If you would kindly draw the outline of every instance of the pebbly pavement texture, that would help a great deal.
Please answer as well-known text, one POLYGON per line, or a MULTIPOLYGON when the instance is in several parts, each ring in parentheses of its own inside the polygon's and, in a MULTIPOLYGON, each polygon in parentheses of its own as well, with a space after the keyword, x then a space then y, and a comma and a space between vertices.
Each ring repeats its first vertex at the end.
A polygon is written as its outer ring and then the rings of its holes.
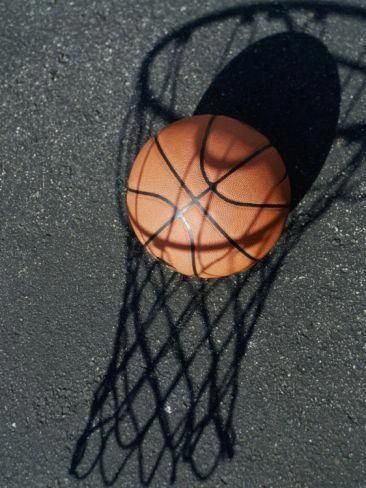
POLYGON ((259 2, 102 0, 98 1, 4 0, 0 4, 0 243, 1 316, 0 365, 0 487, 7 488, 142 486, 285 488, 365 488, 365 287, 366 7, 364 2, 259 2), (203 282, 182 278, 142 252, 127 226, 124 183, 136 152, 151 134, 178 117, 207 112, 230 114, 247 121, 267 134, 285 157, 295 195, 285 233, 272 253, 252 270, 227 279, 203 282))

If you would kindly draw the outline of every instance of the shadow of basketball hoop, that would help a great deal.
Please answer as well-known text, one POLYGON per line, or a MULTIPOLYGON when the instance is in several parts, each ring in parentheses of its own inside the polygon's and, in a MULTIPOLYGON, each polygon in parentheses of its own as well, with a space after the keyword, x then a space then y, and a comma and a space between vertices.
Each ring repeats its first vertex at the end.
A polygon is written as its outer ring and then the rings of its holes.
MULTIPOLYGON (((86 479, 94 469, 98 469, 104 485, 113 485, 126 469, 136 470, 137 483, 148 486, 157 475, 174 483, 181 463, 188 465, 198 479, 208 479, 222 459, 233 458, 236 447, 234 412, 238 399, 240 373, 249 342, 286 256, 296 245, 304 232, 342 195, 345 185, 360 163, 366 144, 363 124, 350 125, 346 119, 336 135, 347 143, 359 141, 360 147, 326 183, 326 188, 319 186, 303 211, 294 210, 284 236, 271 254, 247 273, 209 282, 200 282, 177 275, 143 251, 130 232, 125 239, 125 279, 119 321, 109 366, 93 397, 86 425, 75 446, 70 472, 79 479, 86 479)), ((294 2, 280 5, 261 4, 224 10, 192 22, 164 37, 143 60, 136 86, 137 95, 123 123, 117 173, 117 194, 123 226, 127 225, 123 186, 135 155, 152 131, 186 114, 176 110, 179 75, 188 43, 200 28, 235 19, 237 23, 225 49, 226 55, 241 25, 256 30, 256 15, 264 13, 276 22, 280 19, 289 31, 254 43, 250 34, 247 47, 222 70, 222 59, 218 64, 218 72, 196 108, 196 113, 222 113, 244 120, 267 135, 283 156, 290 173, 294 196, 294 207, 308 191, 323 165, 335 135, 339 110, 340 91, 336 63, 345 63, 344 59, 334 59, 321 41, 309 35, 295 32, 296 16, 300 8, 308 10, 317 27, 332 13, 366 20, 366 11, 356 8, 342 8, 332 4, 294 2), (167 68, 156 92, 152 87, 152 72, 155 62, 165 51, 167 68)), ((366 71, 362 64, 353 63, 350 69, 357 70, 364 76, 366 71)))

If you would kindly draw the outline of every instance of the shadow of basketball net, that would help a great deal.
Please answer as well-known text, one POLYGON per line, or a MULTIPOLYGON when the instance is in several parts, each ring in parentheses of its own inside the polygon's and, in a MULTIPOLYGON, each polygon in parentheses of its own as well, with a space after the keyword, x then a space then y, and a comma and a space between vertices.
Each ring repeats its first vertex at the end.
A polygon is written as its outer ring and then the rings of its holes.
POLYGON ((321 41, 327 34, 327 21, 330 16, 360 22, 366 21, 366 13, 363 9, 318 3, 295 2, 276 6, 264 4, 229 9, 195 20, 163 38, 143 60, 135 88, 137 94, 123 123, 117 173, 117 190, 123 226, 127 228, 124 185, 136 153, 149 136, 168 123, 195 110, 178 111, 180 105, 186 106, 186 75, 197 65, 187 62, 191 48, 197 44, 201 31, 210 31, 213 37, 218 23, 230 22, 232 33, 228 40, 216 40, 217 51, 221 53, 214 71, 202 74, 202 86, 209 86, 194 113, 221 113, 242 119, 266 134, 283 156, 288 167, 294 194, 293 209, 285 233, 271 254, 249 271, 226 279, 204 282, 189 279, 172 272, 145 252, 129 231, 124 239, 125 259, 124 264, 125 282, 118 326, 112 355, 106 372, 94 394, 87 423, 75 447, 70 472, 82 480, 98 468, 104 485, 112 485, 126 469, 136 471, 136 484, 149 485, 157 474, 162 479, 176 480, 180 463, 187 463, 199 480, 209 478, 221 460, 235 456, 235 407, 238 400, 240 374, 250 338, 260 322, 260 317, 288 254, 295 248, 303 233, 339 199, 353 201, 346 188, 361 163, 361 156, 366 146, 364 121, 349 123, 354 106, 364 96, 366 67, 362 54, 356 53, 352 59, 327 50, 321 41), (348 148, 347 156, 312 185, 322 167, 334 140, 348 148), (353 93, 351 105, 343 107, 340 123, 336 132, 339 109, 339 85, 337 67, 342 70, 342 93, 353 93), (260 35, 259 24, 265 21, 273 27, 273 33, 286 29, 287 33, 255 42, 260 35), (232 52, 240 53, 227 65, 232 52), (266 80, 270 80, 271 93, 266 80))

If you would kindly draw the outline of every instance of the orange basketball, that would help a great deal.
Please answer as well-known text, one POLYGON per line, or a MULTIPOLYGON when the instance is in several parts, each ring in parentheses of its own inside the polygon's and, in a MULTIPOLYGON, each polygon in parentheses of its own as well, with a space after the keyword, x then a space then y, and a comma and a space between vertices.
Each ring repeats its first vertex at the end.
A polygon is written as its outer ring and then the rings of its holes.
POLYGON ((140 151, 134 163, 128 180, 127 203, 131 225, 139 241, 149 250, 151 254, 182 274, 204 278, 219 278, 247 269, 266 255, 275 244, 282 232, 289 209, 290 199, 290 185, 285 166, 279 154, 265 136, 246 124, 225 116, 199 115, 182 119, 166 127, 154 138, 150 138, 140 151))

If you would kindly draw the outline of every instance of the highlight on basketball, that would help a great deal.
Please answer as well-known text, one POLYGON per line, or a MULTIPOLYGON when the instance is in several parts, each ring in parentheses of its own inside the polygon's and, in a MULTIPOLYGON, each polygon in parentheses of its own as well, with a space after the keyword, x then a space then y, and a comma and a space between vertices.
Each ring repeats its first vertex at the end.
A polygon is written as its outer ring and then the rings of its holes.
POLYGON ((291 197, 290 184, 285 164, 277 150, 266 137, 253 128, 235 119, 220 115, 196 115, 179 120, 166 127, 155 137, 150 138, 138 153, 130 173, 127 186, 127 207, 131 225, 139 241, 154 257, 165 262, 169 267, 185 275, 208 279, 227 276, 247 269, 263 258, 273 247, 281 235, 289 210, 291 197))

